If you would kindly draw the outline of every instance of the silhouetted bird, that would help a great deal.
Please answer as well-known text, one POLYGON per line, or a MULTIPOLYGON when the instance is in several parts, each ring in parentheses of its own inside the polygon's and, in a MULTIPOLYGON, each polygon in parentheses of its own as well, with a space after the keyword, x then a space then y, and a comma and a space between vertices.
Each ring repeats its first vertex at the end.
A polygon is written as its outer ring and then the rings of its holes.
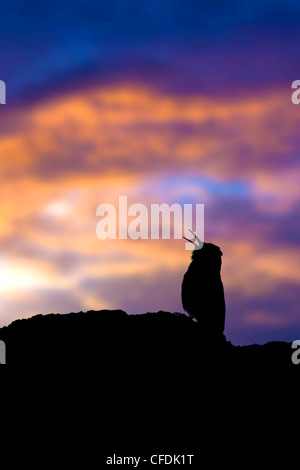
POLYGON ((191 232, 196 238, 198 244, 190 240, 186 239, 195 245, 196 247, 192 254, 192 260, 187 271, 184 276, 182 284, 181 295, 183 308, 189 315, 197 320, 203 332, 207 338, 216 337, 222 337, 225 324, 225 304, 224 291, 221 276, 221 259, 222 253, 219 247, 210 243, 202 243, 199 239, 193 232, 191 232))

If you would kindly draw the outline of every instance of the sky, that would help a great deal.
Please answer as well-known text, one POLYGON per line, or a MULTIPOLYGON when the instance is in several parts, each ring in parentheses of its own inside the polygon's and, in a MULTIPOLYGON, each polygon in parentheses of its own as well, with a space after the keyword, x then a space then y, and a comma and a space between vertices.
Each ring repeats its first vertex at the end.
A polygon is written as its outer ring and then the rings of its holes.
POLYGON ((223 251, 222 275, 227 307, 225 335, 232 343, 241 345, 280 340, 292 341, 300 338, 299 250, 300 164, 300 108, 291 102, 291 83, 300 78, 298 45, 300 41, 300 4, 296 1, 222 1, 164 0, 56 1, 10 1, 0 7, 0 79, 6 82, 7 105, 0 105, 0 267, 0 327, 16 319, 39 314, 120 308, 134 314, 161 310, 183 312, 180 297, 181 281, 191 259, 182 240, 99 240, 96 235, 98 205, 104 203, 118 205, 119 195, 127 195, 129 204, 176 203, 205 204, 205 241, 217 244, 223 251))

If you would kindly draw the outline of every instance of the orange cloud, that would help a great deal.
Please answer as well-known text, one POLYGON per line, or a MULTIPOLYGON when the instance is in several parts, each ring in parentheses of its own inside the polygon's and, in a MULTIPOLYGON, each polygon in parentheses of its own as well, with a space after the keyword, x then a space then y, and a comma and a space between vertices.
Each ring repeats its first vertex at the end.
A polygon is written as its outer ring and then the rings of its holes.
MULTIPOLYGON (((112 88, 97 88, 41 102, 25 109, 12 111, 9 118, 11 129, 0 135, 1 173, 0 223, 2 252, 4 259, 2 291, 5 298, 0 316, 4 324, 13 316, 52 311, 46 292, 59 299, 63 308, 85 308, 120 307, 120 297, 106 298, 100 288, 106 281, 124 283, 129 279, 146 281, 143 287, 160 284, 162 292, 169 292, 165 303, 173 306, 173 297, 180 310, 180 280, 188 264, 190 253, 184 250, 183 242, 115 240, 101 242, 96 237, 96 207, 103 202, 117 203, 119 194, 127 194, 133 202, 163 202, 162 197, 190 196, 208 204, 208 212, 214 202, 219 203, 222 212, 223 198, 195 185, 165 189, 161 194, 153 181, 168 174, 192 174, 223 181, 232 180, 246 182, 250 189, 252 208, 256 212, 286 211, 294 207, 299 200, 298 178, 299 174, 293 155, 297 147, 296 125, 299 120, 299 111, 290 103, 285 91, 277 90, 256 98, 248 97, 233 101, 196 96, 191 98, 166 95, 147 89, 120 86, 112 88), (99 282, 99 291, 84 288, 86 280, 99 282), (168 287, 168 279, 173 279, 173 285, 168 287), (274 196, 269 202, 267 195, 274 196)), ((270 295, 280 282, 300 282, 298 261, 293 248, 283 244, 279 250, 269 242, 267 229, 251 227, 241 236, 238 230, 240 221, 229 213, 227 222, 217 219, 213 242, 221 245, 224 253, 224 285, 229 292, 238 290, 246 300, 255 295, 270 295)), ((154 299, 149 295, 145 304, 143 291, 138 294, 131 291, 142 310, 151 309, 154 299)), ((257 316, 249 322, 261 321, 257 316)))
POLYGON ((157 171, 171 164, 173 168, 190 168, 222 178, 235 176, 245 178, 257 173, 271 175, 272 169, 283 165, 282 159, 286 152, 294 150, 293 134, 299 114, 286 98, 286 94, 279 91, 255 98, 251 97, 237 101, 223 101, 201 97, 185 98, 163 95, 150 90, 117 87, 109 89, 97 89, 54 99, 16 113, 15 119, 18 124, 9 136, 1 136, 0 149, 6 163, 1 170, 3 176, 12 177, 30 172, 42 178, 56 177, 74 172, 78 174, 121 169, 126 172, 157 171))

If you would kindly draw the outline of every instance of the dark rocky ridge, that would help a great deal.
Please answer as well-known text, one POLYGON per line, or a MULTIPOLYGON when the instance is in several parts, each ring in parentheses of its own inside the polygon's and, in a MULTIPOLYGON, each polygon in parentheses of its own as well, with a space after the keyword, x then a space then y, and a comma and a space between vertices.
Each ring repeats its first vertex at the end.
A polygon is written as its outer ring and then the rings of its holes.
POLYGON ((147 313, 138 315, 129 315, 121 310, 103 310, 64 314, 36 315, 30 318, 17 320, 0 329, 0 338, 6 342, 7 365, 62 364, 89 366, 87 365, 103 362, 104 357, 106 367, 113 366, 119 368, 125 363, 131 369, 138 368, 140 364, 162 368, 163 364, 176 368, 195 369, 199 367, 210 369, 211 366, 222 371, 238 369, 244 372, 251 369, 263 372, 296 371, 297 367, 291 361, 292 350, 290 343, 280 342, 271 342, 264 345, 234 346, 228 341, 210 337, 208 332, 201 331, 199 324, 183 314, 166 312, 147 313))
MULTIPOLYGON (((122 311, 103 310, 65 314, 36 315, 31 318, 18 320, 0 329, 0 337, 7 345, 7 365, 20 366, 25 373, 20 376, 18 368, 10 368, 16 390, 23 395, 27 391, 27 400, 20 400, 20 407, 28 412, 26 427, 36 413, 42 422, 53 423, 47 456, 56 455, 61 447, 65 453, 67 438, 71 442, 66 454, 84 468, 97 464, 101 468, 106 468, 105 458, 110 455, 140 455, 146 458, 153 454, 194 454, 193 468, 226 466, 240 469, 246 463, 256 467, 263 464, 285 464, 292 439, 298 436, 296 431, 291 432, 291 419, 295 420, 288 408, 288 404, 295 406, 296 388, 300 367, 291 363, 291 344, 280 342, 238 347, 229 342, 207 337, 197 324, 185 315, 163 312, 129 315, 122 311), (47 385, 40 391, 42 379, 46 378, 47 385)), ((149 463, 138 468, 153 468, 149 463)), ((45 444, 41 433, 40 446, 45 444)))

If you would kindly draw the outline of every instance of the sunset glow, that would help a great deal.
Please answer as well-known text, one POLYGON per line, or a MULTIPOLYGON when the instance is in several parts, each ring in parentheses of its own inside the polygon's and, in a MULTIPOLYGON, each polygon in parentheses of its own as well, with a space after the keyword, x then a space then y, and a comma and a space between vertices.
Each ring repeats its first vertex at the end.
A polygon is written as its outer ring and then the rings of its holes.
MULTIPOLYGON (((261 39, 261 48, 250 47, 245 37, 245 50, 235 42, 235 31, 225 36, 221 46, 204 51, 202 42, 188 51, 178 46, 178 59, 172 37, 157 37, 151 53, 147 40, 140 47, 113 43, 108 55, 98 56, 98 39, 89 40, 84 29, 81 50, 89 66, 96 65, 92 80, 73 76, 73 56, 68 54, 67 42, 58 50, 51 46, 43 61, 32 58, 42 88, 34 100, 24 99, 21 91, 34 81, 24 64, 23 81, 15 75, 3 77, 16 98, 0 109, 1 196, 0 201, 1 266, 0 281, 0 327, 18 318, 39 314, 107 308, 121 308, 129 313, 164 310, 181 312, 180 284, 191 257, 182 240, 99 240, 96 236, 96 207, 102 203, 116 204, 120 195, 126 195, 130 204, 173 203, 205 204, 205 240, 219 245, 224 253, 222 272, 227 304, 226 335, 235 345, 270 340, 292 340, 300 334, 299 293, 299 230, 300 182, 299 135, 300 109, 290 102, 290 81, 280 73, 288 59, 269 34, 261 39), (134 72, 119 68, 123 47, 134 72), (224 77, 224 88, 209 67, 220 63, 224 65, 218 73, 224 77), (230 85, 230 77, 241 73, 242 86, 230 85), (97 68, 101 59, 111 80, 105 79, 97 68), (64 60, 55 62, 59 54, 68 59, 63 69, 64 60), (250 71, 243 83, 243 66, 250 71), (63 81, 64 73, 71 77, 68 85, 63 81), (153 63, 165 66, 159 73, 153 63), (265 62, 264 49, 268 52, 269 66, 265 62), (225 48, 225 39, 235 46, 225 48), (215 79, 215 93, 209 84, 215 79)), ((290 51, 290 61, 297 43, 284 36, 290 51)), ((78 62, 78 71, 86 67, 78 62)))

